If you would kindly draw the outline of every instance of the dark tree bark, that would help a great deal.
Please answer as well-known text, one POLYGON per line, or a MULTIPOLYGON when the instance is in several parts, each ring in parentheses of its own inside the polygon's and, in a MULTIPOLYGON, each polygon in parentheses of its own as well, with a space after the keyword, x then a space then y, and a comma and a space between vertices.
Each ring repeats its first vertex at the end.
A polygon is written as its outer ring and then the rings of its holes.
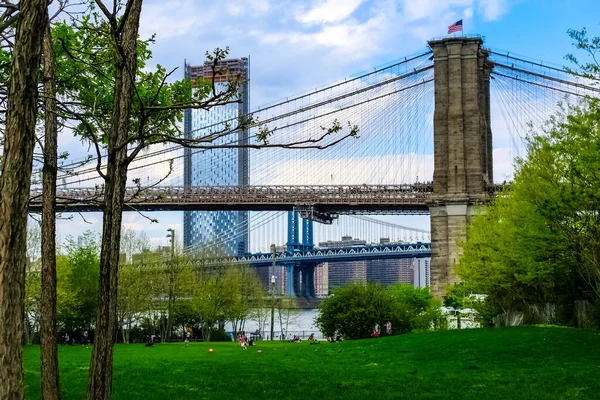
POLYGON ((126 6, 127 13, 120 22, 123 26, 117 24, 115 15, 108 14, 106 9, 100 1, 96 1, 111 22, 113 39, 118 53, 114 93, 114 105, 107 151, 107 167, 104 190, 105 200, 103 219, 103 232, 101 248, 99 294, 99 302, 94 345, 91 362, 87 397, 91 400, 110 400, 112 389, 113 348, 117 334, 117 307, 118 271, 122 215, 129 162, 126 143, 130 132, 129 123, 137 66, 137 52, 136 48, 142 0, 129 0, 126 6))
POLYGON ((26 233, 37 107, 39 75, 42 39, 47 18, 47 0, 22 0, 19 4, 20 13, 12 59, 4 150, 2 161, 2 174, 0 178, 0 399, 23 399, 23 356, 21 342, 23 331, 24 307, 24 291, 26 264, 26 233))
POLYGON ((41 338, 41 357, 42 399, 47 400, 60 400, 60 393, 56 328, 56 291, 57 287, 56 268, 56 217, 55 213, 56 197, 57 162, 57 147, 58 125, 55 83, 55 58, 49 20, 47 22, 43 42, 44 105, 45 111, 45 126, 43 180, 42 236, 41 244, 42 248, 42 282, 40 324, 41 338))

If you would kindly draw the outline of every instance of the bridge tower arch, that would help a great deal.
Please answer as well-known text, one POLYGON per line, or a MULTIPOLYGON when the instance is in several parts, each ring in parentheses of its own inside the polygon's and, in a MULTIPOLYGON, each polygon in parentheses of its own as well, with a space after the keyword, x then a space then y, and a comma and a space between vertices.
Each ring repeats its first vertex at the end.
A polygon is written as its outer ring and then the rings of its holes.
POLYGON ((435 108, 434 115, 434 160, 433 193, 427 201, 430 212, 432 254, 431 263, 431 288, 434 295, 441 299, 445 294, 447 285, 459 282, 455 269, 462 253, 461 244, 467 239, 467 226, 475 213, 484 211, 482 205, 490 199, 487 189, 493 180, 492 136, 490 122, 490 74, 492 67, 488 60, 489 53, 482 48, 483 42, 480 37, 452 37, 428 42, 433 52, 435 108))

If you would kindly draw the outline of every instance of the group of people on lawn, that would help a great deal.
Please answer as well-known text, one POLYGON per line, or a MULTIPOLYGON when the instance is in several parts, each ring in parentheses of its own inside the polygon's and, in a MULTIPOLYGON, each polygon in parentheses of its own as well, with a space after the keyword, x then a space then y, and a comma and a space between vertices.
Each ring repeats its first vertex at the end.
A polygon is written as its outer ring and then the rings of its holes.
MULTIPOLYGON (((371 335, 371 337, 379 337, 381 333, 380 331, 380 327, 378 323, 376 323, 373 331, 371 335)), ((386 327, 386 333, 388 336, 392 335, 392 325, 390 321, 388 320, 385 325, 386 327)))
MULTIPOLYGON (((240 344, 241 348, 245 350, 249 346, 255 346, 254 339, 252 336, 249 340, 245 333, 246 332, 238 332, 237 336, 237 340, 240 344)), ((379 337, 381 333, 379 324, 376 323, 373 331, 370 337, 379 337)), ((392 323, 388 320, 385 325, 387 336, 392 335, 392 323)), ((187 348, 190 340, 191 334, 191 329, 187 328, 185 335, 185 344, 187 348)), ((301 342, 301 337, 293 335, 295 336, 288 341, 293 342, 301 342)), ((309 337, 309 341, 316 341, 313 334, 309 337)), ((333 341, 329 337, 327 341, 333 341)))
POLYGON ((248 346, 253 346, 255 345, 254 340, 251 336, 250 339, 248 339, 244 332, 239 332, 238 337, 238 342, 240 343, 241 347, 241 348, 245 350, 247 347, 248 346))

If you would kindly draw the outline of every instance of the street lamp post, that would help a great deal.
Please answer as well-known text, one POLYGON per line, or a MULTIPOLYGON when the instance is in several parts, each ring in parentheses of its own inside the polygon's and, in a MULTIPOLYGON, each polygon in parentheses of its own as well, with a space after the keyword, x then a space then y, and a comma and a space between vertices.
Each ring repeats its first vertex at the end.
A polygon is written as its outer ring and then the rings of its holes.
POLYGON ((170 228, 166 230, 170 233, 166 236, 170 238, 171 248, 171 252, 169 266, 169 282, 168 305, 167 326, 166 333, 167 339, 171 337, 172 323, 172 317, 174 305, 174 253, 175 237, 175 233, 174 229, 170 228))
POLYGON ((276 257, 276 248, 275 244, 271 244, 272 264, 272 270, 270 276, 271 304, 271 328, 270 332, 271 340, 274 340, 274 318, 275 296, 275 279, 276 257))

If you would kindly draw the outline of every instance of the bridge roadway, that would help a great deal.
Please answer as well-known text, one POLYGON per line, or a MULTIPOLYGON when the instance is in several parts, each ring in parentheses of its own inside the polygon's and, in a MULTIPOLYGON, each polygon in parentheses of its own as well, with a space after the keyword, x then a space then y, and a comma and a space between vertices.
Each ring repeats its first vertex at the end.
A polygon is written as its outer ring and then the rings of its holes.
MULTIPOLYGON (((209 211, 226 210, 249 211, 278 211, 301 210, 305 208, 313 208, 319 212, 337 214, 364 212, 400 212, 410 214, 428 213, 426 201, 433 188, 431 184, 418 183, 401 185, 301 186, 209 186, 177 187, 153 187, 148 189, 128 188, 126 194, 126 210, 151 211, 209 211)), ((94 188, 69 188, 57 190, 57 211, 70 212, 79 212, 102 211, 104 200, 102 187, 94 188)), ((31 212, 40 212, 42 207, 41 188, 32 188, 29 207, 31 212)))
MULTIPOLYGON (((299 251, 284 251, 276 253, 276 266, 282 266, 291 263, 309 263, 316 264, 326 262, 359 261, 373 259, 431 258, 431 243, 415 242, 417 243, 393 243, 378 245, 366 245, 329 248, 316 248, 299 251)), ((251 265, 255 267, 272 266, 272 253, 253 253, 242 257, 197 258, 190 261, 194 265, 210 265, 235 264, 251 265)), ((149 264, 161 264, 165 261, 149 261, 149 264)))
MULTIPOLYGON (((372 259, 426 258, 431 256, 431 243, 426 243, 418 242, 416 243, 393 243, 382 245, 374 245, 354 246, 334 248, 315 248, 310 250, 289 252, 287 251, 276 253, 276 263, 280 264, 293 263, 299 262, 304 263, 308 262, 315 263, 349 261, 359 261, 372 259)), ((272 262, 272 257, 271 253, 257 253, 242 257, 237 257, 222 259, 215 263, 232 263, 246 264, 254 266, 269 266, 272 262)))

